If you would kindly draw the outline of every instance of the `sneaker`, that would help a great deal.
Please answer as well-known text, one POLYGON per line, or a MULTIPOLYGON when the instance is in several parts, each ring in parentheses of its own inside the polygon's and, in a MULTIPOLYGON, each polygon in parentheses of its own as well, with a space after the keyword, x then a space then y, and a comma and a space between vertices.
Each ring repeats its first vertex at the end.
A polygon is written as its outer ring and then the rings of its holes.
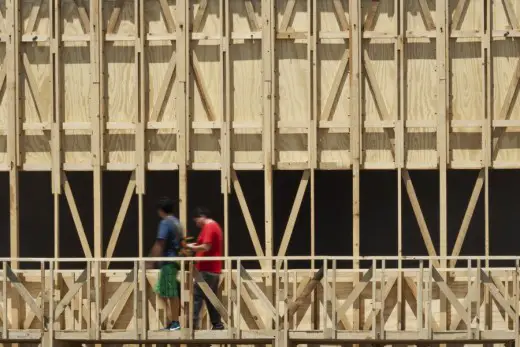
POLYGON ((177 331, 181 329, 180 323, 177 321, 172 322, 169 326, 169 330, 172 331, 177 331))
POLYGON ((212 330, 224 330, 224 325, 221 323, 219 323, 215 325, 214 324, 212 330))

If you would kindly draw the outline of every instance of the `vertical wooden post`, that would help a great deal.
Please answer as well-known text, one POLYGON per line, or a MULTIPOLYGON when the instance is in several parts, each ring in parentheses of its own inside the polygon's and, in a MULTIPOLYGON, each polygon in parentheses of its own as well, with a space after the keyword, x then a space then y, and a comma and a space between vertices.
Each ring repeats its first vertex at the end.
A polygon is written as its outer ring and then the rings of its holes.
POLYGON ((398 101, 399 109, 399 125, 396 129, 398 135, 396 141, 399 144, 396 148, 397 183, 398 195, 398 253, 398 281, 397 283, 398 299, 397 310, 398 330, 406 330, 406 321, 405 317, 406 307, 404 292, 404 279, 402 269, 403 243, 402 212, 402 171, 405 166, 405 140, 406 136, 405 132, 406 98, 407 89, 406 84, 405 47, 404 43, 406 32, 406 5, 405 1, 396 0, 395 5, 398 15, 397 26, 398 38, 396 44, 396 57, 398 69, 397 77, 399 86, 398 89, 399 97, 398 101))
POLYGON ((147 76, 145 46, 146 38, 144 13, 144 1, 135 0, 134 6, 136 25, 135 57, 136 73, 138 81, 136 86, 138 98, 136 98, 137 108, 136 143, 136 194, 143 195, 146 191, 145 181, 146 167, 146 151, 145 146, 147 114, 147 76))
MULTIPOLYGON (((361 133, 360 127, 362 110, 362 63, 362 7, 360 1, 350 0, 349 6, 351 18, 350 23, 351 26, 350 31, 349 50, 351 66, 350 76, 351 104, 351 129, 350 146, 352 161, 352 177, 353 191, 352 202, 353 224, 352 228, 353 254, 354 259, 353 268, 359 270, 360 240, 360 159, 361 133)), ((360 330, 361 324, 362 309, 360 300, 356 300, 353 305, 353 330, 360 330)), ((356 275, 354 286, 360 280, 356 275)))
MULTIPOLYGON (((483 130, 485 149, 484 154, 485 176, 485 230, 485 267, 489 269, 490 242, 489 199, 489 169, 492 165, 492 155, 493 151, 492 144, 492 122, 494 113, 493 100, 494 100, 493 91, 493 71, 492 48, 492 37, 493 23, 492 0, 486 0, 484 5, 485 23, 485 37, 482 44, 484 48, 485 58, 485 78, 486 122, 483 130)), ((484 330, 492 330, 492 302, 489 289, 484 286, 484 330)), ((485 347, 490 347, 492 344, 486 344, 485 347)))
MULTIPOLYGON (((10 214, 10 256, 16 258, 20 256, 19 231, 19 183, 18 170, 20 155, 19 141, 18 137, 20 125, 21 111, 19 104, 20 95, 19 74, 21 28, 20 21, 20 2, 15 0, 8 1, 6 16, 9 24, 10 32, 10 39, 7 45, 6 59, 7 73, 7 81, 6 96, 8 99, 8 107, 9 113, 7 125, 8 132, 7 146, 8 150, 9 170, 10 214)), ((11 268, 18 268, 18 261, 11 261, 11 268)))
MULTIPOLYGON (((262 39, 263 93, 263 137, 262 135, 264 162, 264 194, 265 216, 265 256, 269 257, 273 255, 273 215, 272 204, 273 200, 272 195, 272 170, 274 153, 273 142, 273 116, 274 118, 273 95, 274 55, 273 48, 275 43, 274 30, 275 24, 273 12, 274 10, 274 4, 268 0, 262 0, 262 7, 263 28, 262 39)), ((266 267, 268 269, 272 268, 271 262, 267 262, 266 267)))
MULTIPOLYGON (((59 204, 61 191, 62 167, 61 142, 62 104, 62 88, 60 47, 61 37, 61 3, 57 0, 52 0, 53 8, 50 12, 51 20, 51 46, 52 88, 53 92, 52 107, 52 127, 51 131, 52 175, 52 190, 54 201, 54 257, 58 259, 59 255, 60 241, 59 204)), ((59 262, 54 265, 58 268, 59 262)))
POLYGON ((92 124, 92 148, 94 215, 94 257, 103 257, 103 250, 102 215, 103 211, 102 204, 102 167, 104 163, 103 146, 103 129, 105 110, 103 88, 104 79, 102 75, 102 57, 100 54, 100 46, 103 45, 101 22, 101 17, 102 5, 101 0, 92 0, 90 3, 90 36, 91 43, 90 47, 91 77, 90 109, 92 124))
POLYGON ((187 205, 187 143, 189 123, 189 61, 190 57, 189 50, 189 35, 190 29, 189 12, 190 6, 184 1, 180 1, 177 5, 177 67, 177 112, 176 117, 178 126, 177 143, 177 149, 179 177, 179 215, 181 222, 185 224, 188 218, 187 205))
MULTIPOLYGON (((437 136, 437 146, 439 162, 440 192, 440 248, 439 252, 441 257, 447 257, 447 168, 448 156, 447 158, 448 144, 447 126, 449 123, 449 102, 450 98, 449 83, 449 61, 447 58, 450 36, 450 15, 448 9, 449 5, 447 0, 437 0, 437 36, 436 40, 437 62, 438 90, 438 107, 437 116, 438 121, 437 136)), ((442 330, 447 330, 448 326, 448 302, 445 295, 441 295, 441 304, 440 325, 442 330)), ((446 268, 448 265, 447 259, 443 258, 440 263, 442 268, 446 268)), ((442 273, 443 277, 449 282, 447 273, 442 273)))
POLYGON ((223 117, 221 132, 221 190, 223 195, 224 211, 224 250, 225 256, 229 256, 229 196, 231 187, 230 172, 232 170, 231 155, 231 121, 231 111, 232 107, 231 100, 231 67, 229 55, 229 44, 231 35, 230 22, 231 21, 229 8, 230 8, 229 0, 221 0, 221 43, 220 58, 222 63, 221 74, 221 83, 224 94, 221 108, 223 117))

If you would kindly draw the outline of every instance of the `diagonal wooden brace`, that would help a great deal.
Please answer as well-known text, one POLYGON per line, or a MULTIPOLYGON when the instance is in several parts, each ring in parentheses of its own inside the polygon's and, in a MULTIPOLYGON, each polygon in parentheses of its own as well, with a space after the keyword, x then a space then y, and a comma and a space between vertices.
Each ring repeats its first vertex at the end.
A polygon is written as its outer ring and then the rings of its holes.
POLYGON ((8 264, 6 267, 6 274, 8 279, 16 290, 20 295, 24 301, 28 304, 31 309, 36 316, 37 317, 41 317, 41 309, 35 300, 24 286, 20 280, 12 270, 8 264))

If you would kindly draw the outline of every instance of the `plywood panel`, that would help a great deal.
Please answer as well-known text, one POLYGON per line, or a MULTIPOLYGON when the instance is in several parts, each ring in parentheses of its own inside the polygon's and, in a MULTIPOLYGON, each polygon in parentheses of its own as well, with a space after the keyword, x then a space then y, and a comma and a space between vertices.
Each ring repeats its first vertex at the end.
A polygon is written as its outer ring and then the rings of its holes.
MULTIPOLYGON (((176 66, 176 40, 161 40, 159 41, 149 41, 146 47, 147 79, 148 87, 147 122, 164 122, 161 124, 177 124, 179 116, 176 112, 178 77, 176 66)), ((147 130, 148 149, 148 161, 151 166, 158 164, 171 165, 176 163, 176 131, 172 129, 147 130)), ((166 35, 174 33, 175 28, 169 26, 158 0, 147 0, 145 8, 145 29, 149 37, 166 35)), ((166 2, 171 15, 175 18, 176 1, 171 0, 166 2)))
MULTIPOLYGON (((135 41, 126 41, 104 42, 104 53, 106 74, 104 83, 106 83, 106 121, 116 123, 137 123, 137 81, 135 55, 135 41)), ((107 165, 116 164, 124 164, 135 165, 135 130, 115 130, 107 129, 105 140, 107 165)), ((121 38, 126 37, 131 38, 136 36, 136 19, 133 2, 126 0, 120 8, 119 21, 114 29, 113 35, 121 38)), ((103 14, 105 23, 109 23, 110 18, 117 3, 116 1, 103 2, 103 14)))
POLYGON ((319 130, 317 149, 319 162, 322 167, 332 166, 338 168, 349 168, 351 157, 349 152, 350 146, 350 137, 348 131, 351 119, 350 108, 350 78, 349 45, 348 39, 336 38, 327 38, 327 35, 349 34, 349 16, 348 1, 340 1, 341 9, 332 0, 317 2, 318 28, 320 36, 318 43, 318 62, 317 83, 318 103, 318 125, 330 126, 330 128, 323 128, 319 130))
MULTIPOLYGON (((485 119, 485 86, 481 40, 473 38, 452 38, 458 30, 468 33, 484 33, 483 23, 485 7, 483 1, 478 0, 468 2, 466 7, 461 16, 458 27, 452 29, 450 44, 451 90, 451 110, 450 119, 453 121, 466 120, 476 121, 485 119)), ((476 127, 452 127, 449 144, 450 152, 449 161, 453 167, 468 166, 481 167, 483 163, 482 140, 482 128, 476 127)), ((454 1, 450 6, 450 12, 453 16, 457 6, 454 1)))
MULTIPOLYGON (((365 67, 364 76, 364 89, 363 93, 364 99, 363 112, 365 116, 360 119, 364 122, 393 121, 397 120, 398 105, 397 100, 398 81, 394 39, 372 39, 363 41, 362 56, 365 57, 365 51, 369 60, 363 58, 365 67), (370 81, 368 69, 372 70, 374 75, 374 81, 370 81), (381 94, 380 100, 376 95, 381 94)), ((385 133, 383 129, 364 127, 362 141, 362 161, 365 167, 373 166, 394 167, 394 158, 391 152, 390 138, 394 137, 393 132, 385 133)), ((373 18, 372 31, 367 24, 372 14, 370 2, 366 2, 367 6, 363 7, 363 17, 365 21, 365 32, 373 31, 377 33, 384 33, 395 36, 397 32, 397 13, 398 9, 394 7, 394 2, 386 1, 379 4, 377 13, 373 18)))
MULTIPOLYGON (((304 0, 289 1, 285 0, 277 0, 275 9, 277 34, 275 46, 275 101, 275 121, 280 127, 301 128, 309 127, 311 107, 309 95, 311 77, 310 58, 308 52, 308 39, 287 39, 278 37, 286 32, 294 32, 308 36, 311 18, 309 14, 308 2, 304 0), (286 17, 287 27, 283 29, 284 17, 286 13, 290 14, 286 17), (288 10, 292 7, 292 11, 288 10)), ((279 129, 275 137, 276 160, 279 166, 290 166, 308 165, 308 138, 307 131, 302 132, 289 130, 285 131, 279 129)))
MULTIPOLYGON (((406 29, 408 37, 405 42, 405 86, 406 94, 405 101, 405 121, 418 121, 437 122, 437 101, 438 95, 436 79, 436 46, 435 38, 414 38, 413 33, 420 34, 430 33, 433 31, 427 29, 421 14, 419 1, 410 0, 406 2, 406 29)), ((404 139, 405 157, 405 165, 409 168, 433 168, 437 167, 436 134, 435 124, 433 127, 406 127, 404 139)), ((435 24, 437 21, 435 1, 427 0, 427 4, 435 24)))
MULTIPOLYGON (((518 97, 518 85, 517 85, 520 60, 520 45, 517 39, 496 36, 492 42, 493 65, 493 120, 520 120, 520 101, 518 97)), ((494 129, 493 134, 493 143, 497 143, 497 151, 492 159, 495 161, 494 165, 502 167, 517 167, 520 159, 520 155, 519 151, 520 145, 519 127, 507 127, 504 134, 500 129, 494 129)), ((510 31, 512 28, 517 30, 514 17, 518 23, 520 11, 520 5, 516 2, 512 2, 513 20, 510 19, 502 2, 494 2, 493 10, 494 18, 494 30, 510 31)))
MULTIPOLYGON (((231 160, 235 163, 249 163, 262 164, 262 136, 261 132, 264 114, 262 104, 263 99, 262 70, 262 38, 258 39, 241 39, 231 40, 230 55, 231 110, 231 117, 234 130, 231 142, 233 156, 231 160)), ((262 10, 260 2, 252 2, 254 12, 249 13, 246 7, 246 2, 242 0, 230 0, 231 33, 240 37, 247 34, 261 35, 261 31, 263 27, 262 16, 262 10)))
MULTIPOLYGON (((0 42, 0 170, 7 165, 7 140, 6 131, 8 120, 8 103, 6 79, 7 66, 5 61, 6 55, 6 42, 0 42)), ((7 35, 6 10, 6 4, 5 0, 1 0, 0 3, 0 35, 7 35)))
MULTIPOLYGON (((41 44, 37 42, 23 42, 20 48, 21 55, 20 60, 21 78, 20 82, 21 93, 22 121, 26 127, 31 127, 35 124, 48 124, 51 119, 52 96, 51 77, 52 71, 50 65, 50 50, 47 44, 41 44)), ((27 129, 19 139, 23 143, 22 162, 27 169, 50 170, 50 159, 49 131, 27 129)), ((32 41, 48 40, 50 31, 49 8, 49 1, 21 1, 21 24, 23 36, 32 37, 32 41)))
MULTIPOLYGON (((90 109, 90 92, 91 78, 90 43, 83 41, 67 41, 60 49, 62 67, 60 67, 63 75, 62 85, 60 89, 62 96, 62 101, 63 122, 68 123, 80 123, 91 124, 90 109)), ((64 130, 62 145, 65 164, 64 167, 82 167, 86 169, 91 169, 91 130, 64 130)), ((85 37, 89 34, 90 28, 85 26, 81 19, 76 2, 72 0, 61 1, 61 31, 62 37, 85 37)), ((87 10, 90 6, 90 1, 84 1, 83 4, 87 10)))
MULTIPOLYGON (((220 57, 220 40, 216 39, 222 35, 222 16, 219 1, 207 1, 207 5, 201 19, 199 32, 206 34, 208 39, 191 39, 190 46, 193 55, 191 63, 190 78, 190 93, 191 97, 190 116, 192 131, 190 135, 190 155, 194 164, 212 164, 218 168, 220 164, 220 125, 223 118, 223 90, 222 85, 223 78, 222 61, 220 57), (196 129, 202 127, 206 129, 196 129)), ((196 19, 200 5, 203 1, 193 1, 192 22, 196 19)))

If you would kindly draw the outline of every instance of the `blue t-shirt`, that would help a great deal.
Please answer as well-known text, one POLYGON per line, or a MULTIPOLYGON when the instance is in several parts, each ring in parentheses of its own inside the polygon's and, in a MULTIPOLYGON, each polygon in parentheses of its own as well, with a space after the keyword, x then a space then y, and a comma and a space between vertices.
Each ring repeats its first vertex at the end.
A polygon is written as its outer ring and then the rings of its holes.
POLYGON ((177 256, 177 251, 180 245, 181 240, 182 236, 182 227, 179 220, 173 216, 169 216, 162 220, 159 224, 157 239, 163 240, 167 241, 165 247, 163 254, 164 257, 173 257, 177 256))

